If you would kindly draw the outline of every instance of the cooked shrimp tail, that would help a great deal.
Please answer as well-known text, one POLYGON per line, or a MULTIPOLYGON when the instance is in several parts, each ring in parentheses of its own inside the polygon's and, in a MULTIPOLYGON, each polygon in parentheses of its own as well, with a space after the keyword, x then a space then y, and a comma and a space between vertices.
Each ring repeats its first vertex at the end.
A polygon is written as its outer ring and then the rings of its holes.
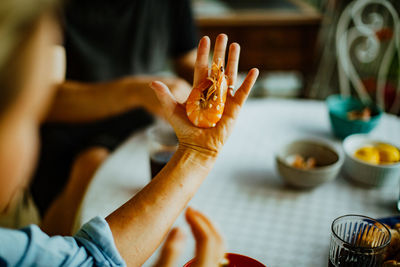
POLYGON ((219 59, 217 63, 213 63, 211 69, 209 77, 198 85, 197 87, 193 88, 191 94, 190 94, 186 103, 186 111, 189 119, 196 127, 206 128, 215 127, 218 122, 221 118, 224 110, 228 87, 226 77, 224 73, 223 61, 219 59))

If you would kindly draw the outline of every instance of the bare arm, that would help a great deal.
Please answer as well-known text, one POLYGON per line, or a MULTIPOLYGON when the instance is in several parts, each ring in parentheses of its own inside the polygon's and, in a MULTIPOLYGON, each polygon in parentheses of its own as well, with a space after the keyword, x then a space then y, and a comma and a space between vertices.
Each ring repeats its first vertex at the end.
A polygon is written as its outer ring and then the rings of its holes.
POLYGON ((160 244, 176 219, 182 210, 193 196, 207 175, 214 163, 216 158, 215 156, 202 155, 195 151, 185 148, 179 148, 165 168, 142 190, 123 206, 106 218, 112 231, 118 249, 129 266, 141 266, 160 244))
POLYGON ((193 79, 194 65, 196 57, 196 48, 175 59, 174 64, 177 74, 185 79, 174 77, 140 76, 132 76, 108 82, 91 83, 87 83, 75 81, 66 81, 60 85, 46 121, 55 122, 65 122, 75 123, 93 121, 113 116, 134 108, 144 108, 151 113, 158 115, 162 115, 159 103, 153 91, 149 88, 148 84, 154 80, 159 80, 165 83, 170 89, 179 102, 184 102, 189 94, 193 79))
POLYGON ((96 120, 108 117, 123 112, 130 108, 139 107, 140 103, 138 97, 146 85, 139 78, 133 85, 130 91, 123 79, 111 82, 101 83, 87 83, 72 81, 67 81, 61 84, 57 92, 56 97, 50 110, 47 121, 54 122, 84 122, 96 120))
POLYGON ((156 79, 163 81, 170 87, 173 93, 180 101, 184 101, 190 91, 190 85, 182 79, 173 77, 139 76, 132 76, 113 81, 100 83, 87 83, 72 81, 67 81, 61 84, 47 118, 47 121, 54 122, 85 122, 97 120, 112 116, 134 108, 144 108, 151 113, 158 115, 162 115, 160 104, 153 90, 149 89, 149 83, 156 79))
MULTIPOLYGON (((234 96, 228 96, 223 116, 216 127, 205 129, 197 128, 190 123, 187 117, 184 105, 179 104, 165 85, 159 82, 155 82, 151 85, 158 97, 164 112, 164 116, 174 128, 180 143, 178 151, 166 166, 144 189, 116 211, 106 218, 112 231, 117 248, 129 266, 141 266, 159 245, 179 214, 195 193, 211 169, 219 151, 230 134, 239 111, 256 79, 258 74, 258 70, 251 70, 243 84, 234 96)), ((194 86, 207 77, 208 58, 210 42, 208 38, 203 38, 200 42, 198 51, 194 86)), ((227 72, 236 75, 239 48, 238 44, 231 44, 227 66, 227 72)), ((225 54, 225 47, 228 38, 224 35, 220 35, 217 40, 215 49, 225 54)))

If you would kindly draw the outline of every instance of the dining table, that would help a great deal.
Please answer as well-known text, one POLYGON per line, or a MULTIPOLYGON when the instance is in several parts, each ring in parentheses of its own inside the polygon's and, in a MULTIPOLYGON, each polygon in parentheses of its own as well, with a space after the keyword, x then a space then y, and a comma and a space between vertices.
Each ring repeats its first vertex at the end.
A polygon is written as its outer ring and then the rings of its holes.
MULTIPOLYGON (((219 230, 224 238, 227 251, 252 257, 269 267, 292 266, 320 267, 328 265, 329 248, 332 222, 337 217, 348 214, 360 214, 375 218, 380 218, 398 215, 397 204, 399 197, 399 185, 368 188, 349 181, 341 172, 336 179, 311 189, 298 189, 286 185, 277 171, 275 157, 283 146, 295 140, 301 139, 326 141, 338 149, 340 156, 344 156, 341 140, 334 137, 331 129, 326 102, 319 100, 264 98, 252 98, 247 101, 242 109, 232 133, 219 155, 214 167, 189 204, 209 217, 219 230)), ((105 217, 133 196, 151 181, 149 155, 146 138, 146 129, 134 133, 116 150, 100 168, 95 175, 82 205, 79 221, 81 225, 96 216, 105 217)), ((400 117, 384 113, 377 127, 369 134, 376 139, 382 140, 400 146, 400 117)), ((193 258, 195 242, 185 221, 181 214, 176 220, 175 225, 183 228, 187 234, 186 247, 180 259, 179 266, 193 258)), ((160 254, 158 249, 142 266, 152 266, 160 254)))

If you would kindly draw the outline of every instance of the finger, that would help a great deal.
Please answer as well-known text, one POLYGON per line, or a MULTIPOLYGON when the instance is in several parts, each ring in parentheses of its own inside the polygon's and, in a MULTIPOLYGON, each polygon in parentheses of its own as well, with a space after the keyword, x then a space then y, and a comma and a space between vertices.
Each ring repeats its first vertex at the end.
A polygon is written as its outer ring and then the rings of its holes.
POLYGON ((214 238, 215 237, 216 237, 222 240, 222 238, 215 226, 212 223, 205 215, 200 212, 193 209, 194 208, 189 207, 189 212, 191 212, 197 217, 198 221, 200 221, 204 223, 207 226, 208 230, 212 232, 214 238))
POLYGON ((172 267, 177 266, 177 262, 184 248, 185 240, 185 235, 182 230, 178 228, 173 228, 175 229, 172 229, 166 240, 161 252, 161 255, 159 259, 155 265, 155 267, 172 267))
MULTIPOLYGON (((236 118, 243 104, 247 98, 259 74, 259 73, 258 69, 254 68, 250 70, 241 86, 240 87, 237 91, 234 96, 228 96, 227 102, 224 114, 229 115, 227 116, 229 117, 225 116, 226 119, 231 118, 236 118)), ((224 119, 224 115, 222 118, 224 119)))
POLYGON ((208 65, 210 46, 210 40, 208 36, 204 36, 199 42, 199 43, 197 51, 197 55, 195 65, 194 76, 194 80, 193 87, 195 87, 202 81, 208 77, 208 65))
POLYGON ((224 255, 224 245, 223 240, 221 236, 213 225, 208 218, 201 214, 201 213, 190 208, 188 208, 186 212, 186 219, 190 226, 196 241, 196 260, 197 266, 217 266, 219 262, 223 259, 224 255))
POLYGON ((259 70, 256 68, 254 68, 250 70, 247 76, 242 84, 235 94, 236 95, 232 98, 235 98, 237 103, 241 106, 244 103, 248 96, 250 92, 256 81, 259 74, 259 70))
POLYGON ((222 60, 223 65, 224 67, 225 59, 225 55, 228 38, 226 34, 219 34, 216 39, 216 42, 214 47, 214 51, 213 58, 212 62, 217 63, 218 63, 218 60, 222 60))
POLYGON ((163 83, 158 81, 154 81, 150 83, 150 87, 154 90, 157 97, 160 102, 162 107, 163 107, 164 113, 167 119, 172 115, 177 104, 177 102, 167 86, 163 83))
MULTIPOLYGON (((234 86, 236 82, 238 67, 239 62, 240 48, 239 44, 235 43, 232 43, 229 48, 228 60, 226 69, 226 73, 228 80, 227 82, 228 86, 234 86)), ((231 96, 233 96, 233 90, 229 89, 230 91, 231 96)))

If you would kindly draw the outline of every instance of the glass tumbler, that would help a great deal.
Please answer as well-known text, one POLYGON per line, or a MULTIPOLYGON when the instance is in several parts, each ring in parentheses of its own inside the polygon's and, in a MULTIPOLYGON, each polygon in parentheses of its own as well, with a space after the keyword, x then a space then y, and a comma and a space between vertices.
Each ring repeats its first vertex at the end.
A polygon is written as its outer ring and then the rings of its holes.
POLYGON ((360 215, 346 215, 337 218, 333 221, 331 231, 331 237, 329 255, 329 266, 340 267, 366 267, 381 266, 383 262, 385 250, 391 239, 391 235, 389 230, 386 226, 372 218, 360 215))
POLYGON ((158 173, 168 162, 172 157, 176 150, 178 146, 178 140, 173 130, 170 126, 165 123, 158 122, 154 125, 148 129, 147 133, 148 145, 150 160, 151 178, 154 178, 158 173))

